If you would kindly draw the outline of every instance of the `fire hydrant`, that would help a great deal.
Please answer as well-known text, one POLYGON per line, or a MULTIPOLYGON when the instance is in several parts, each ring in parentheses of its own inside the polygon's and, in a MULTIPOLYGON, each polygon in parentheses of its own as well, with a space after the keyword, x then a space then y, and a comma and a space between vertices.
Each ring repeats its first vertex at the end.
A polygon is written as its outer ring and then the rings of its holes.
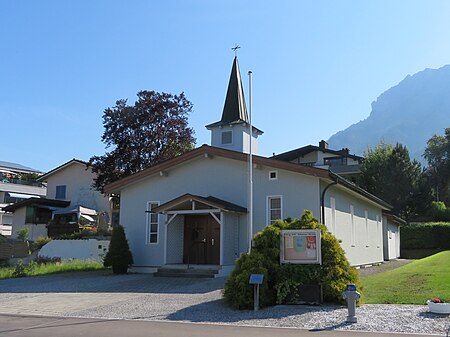
POLYGON ((355 315, 356 311, 356 300, 360 298, 360 294, 356 289, 356 285, 354 284, 348 284, 343 294, 342 293, 343 298, 347 300, 348 307, 348 311, 347 322, 352 323, 356 323, 357 319, 355 315))

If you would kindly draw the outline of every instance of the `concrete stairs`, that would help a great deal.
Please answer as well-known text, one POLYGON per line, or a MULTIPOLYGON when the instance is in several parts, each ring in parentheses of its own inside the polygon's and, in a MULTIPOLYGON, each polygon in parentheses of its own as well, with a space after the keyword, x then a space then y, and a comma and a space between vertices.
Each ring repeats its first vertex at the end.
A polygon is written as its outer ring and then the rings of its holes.
POLYGON ((167 265, 157 269, 159 270, 153 275, 156 277, 165 277, 188 278, 215 278, 218 273, 220 269, 220 266, 198 265, 190 265, 189 267, 186 265, 167 265))

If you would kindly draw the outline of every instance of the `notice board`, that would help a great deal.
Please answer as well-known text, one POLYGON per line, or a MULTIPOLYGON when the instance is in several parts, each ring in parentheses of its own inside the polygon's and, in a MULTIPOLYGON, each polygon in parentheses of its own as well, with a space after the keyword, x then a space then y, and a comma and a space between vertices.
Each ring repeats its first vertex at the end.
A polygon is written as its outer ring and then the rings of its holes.
POLYGON ((296 264, 321 264, 321 234, 320 230, 281 230, 280 255, 280 260, 281 264, 291 263, 296 264))

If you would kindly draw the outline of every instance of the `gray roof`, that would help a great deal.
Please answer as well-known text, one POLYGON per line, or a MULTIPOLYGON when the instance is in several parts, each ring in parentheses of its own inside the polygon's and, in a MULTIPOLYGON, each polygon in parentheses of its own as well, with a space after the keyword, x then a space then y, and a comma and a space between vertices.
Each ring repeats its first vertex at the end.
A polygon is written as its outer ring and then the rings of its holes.
POLYGON ((207 128, 217 126, 234 124, 243 123, 248 123, 249 121, 245 101, 243 87, 237 57, 235 57, 234 60, 228 86, 227 93, 225 101, 221 120, 206 126, 207 128))
POLYGON ((0 167, 7 169, 23 172, 30 173, 43 173, 40 171, 35 169, 19 164, 11 162, 1 161, 0 162, 0 167))

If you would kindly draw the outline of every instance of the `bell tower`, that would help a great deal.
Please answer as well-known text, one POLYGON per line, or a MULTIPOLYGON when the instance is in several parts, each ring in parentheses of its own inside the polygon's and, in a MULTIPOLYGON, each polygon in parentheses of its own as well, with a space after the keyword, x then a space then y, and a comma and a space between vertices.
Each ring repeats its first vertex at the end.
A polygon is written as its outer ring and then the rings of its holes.
POLYGON ((217 122, 207 125, 206 128, 211 131, 211 146, 237 151, 245 153, 249 153, 250 138, 252 141, 252 153, 258 154, 258 137, 264 133, 255 127, 252 127, 251 133, 246 107, 242 82, 237 57, 235 56, 233 63, 226 96, 221 120, 217 122))

